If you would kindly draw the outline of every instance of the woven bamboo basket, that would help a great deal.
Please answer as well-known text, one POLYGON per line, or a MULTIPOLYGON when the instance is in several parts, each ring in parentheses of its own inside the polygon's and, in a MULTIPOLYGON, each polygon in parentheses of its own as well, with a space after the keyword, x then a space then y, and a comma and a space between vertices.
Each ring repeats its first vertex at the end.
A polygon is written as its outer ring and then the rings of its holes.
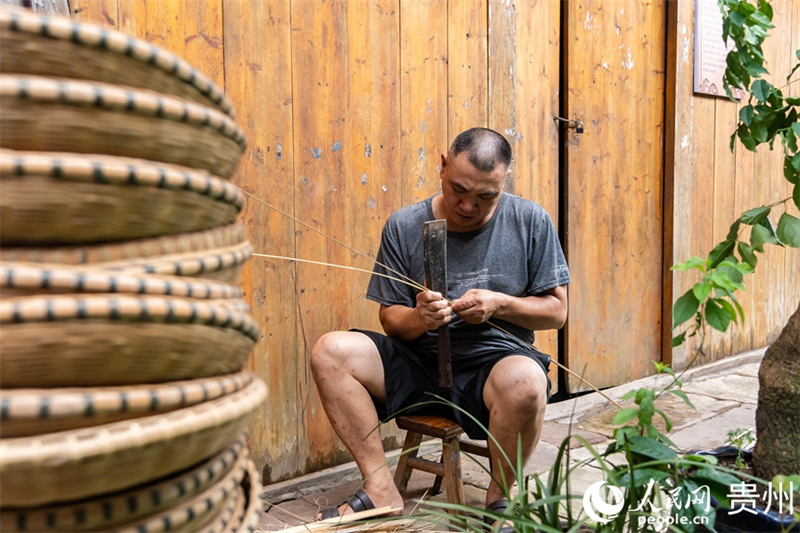
POLYGON ((202 252, 243 244, 245 240, 245 229, 239 222, 231 225, 206 231, 110 244, 63 247, 0 247, 0 260, 40 263, 56 263, 66 265, 80 265, 112 262, 143 261, 149 258, 159 258, 166 255, 179 255, 202 252))
POLYGON ((79 267, 56 264, 45 264, 10 262, 0 261, 0 291, 3 297, 49 294, 100 293, 113 294, 133 294, 182 297, 203 300, 214 300, 230 309, 237 309, 244 312, 250 311, 247 305, 242 299, 243 293, 239 288, 229 284, 183 277, 148 274, 124 274, 111 271, 100 270, 95 267, 79 267))
POLYGON ((235 488, 235 492, 229 501, 225 510, 212 522, 202 528, 209 533, 220 533, 232 531, 233 527, 238 527, 243 517, 244 507, 246 498, 242 486, 240 485, 235 488))
POLYGON ((219 481, 246 457, 242 438, 209 460, 204 461, 184 472, 161 481, 110 495, 103 495, 97 498, 59 505, 30 508, 4 508, 0 510, 0 530, 5 532, 44 531, 58 532, 69 531, 77 532, 103 530, 107 531, 122 524, 128 524, 175 507, 219 481))
POLYGON ((258 327, 249 315, 213 303, 173 297, 110 295, 18 297, 0 301, 0 388, 31 388, 111 386, 195 379, 240 371, 258 337, 258 327))
POLYGON ((4 506, 33 506, 79 499, 130 488, 183 470, 219 452, 236 440, 248 421, 249 416, 266 398, 266 387, 261 380, 255 380, 242 390, 216 400, 166 414, 43 436, 0 440, 0 487, 4 506))
POLYGON ((208 531, 208 524, 215 521, 226 509, 231 499, 240 487, 246 474, 245 463, 247 456, 243 453, 236 465, 221 479, 206 490, 173 508, 151 517, 139 521, 124 525, 118 529, 118 533, 157 533, 168 531, 177 533, 182 532, 208 531))
POLYGON ((232 223, 244 204, 244 195, 234 185, 202 173, 179 167, 155 164, 143 160, 105 156, 26 152, 0 149, 0 183, 3 193, 0 197, 0 238, 4 245, 53 245, 89 243, 138 239, 200 231, 232 223))
POLYGON ((0 437, 5 438, 25 437, 94 426, 168 412, 213 400, 240 390, 253 380, 253 376, 246 372, 231 375, 153 385, 138 385, 118 387, 43 389, 0 389, 0 437))
POLYGON ((190 276, 219 281, 232 284, 237 284, 242 267, 252 255, 252 248, 248 242, 219 249, 195 253, 179 254, 141 260, 128 260, 117 262, 99 263, 98 267, 130 274, 142 273, 181 276, 190 276))
POLYGON ((203 105, 212 106, 233 117, 232 106, 219 87, 188 63, 171 53, 145 42, 112 30, 59 17, 39 16, 28 11, 4 9, 0 11, 0 47, 3 51, 3 72, 89 80, 146 89, 190 100, 203 105))
POLYGON ((259 523, 263 507, 263 503, 260 496, 263 490, 260 474, 258 472, 254 463, 249 459, 247 466, 248 475, 243 484, 247 498, 247 502, 242 521, 238 528, 232 529, 238 533, 253 533, 256 529, 259 523))
POLYGON ((93 82, 87 82, 8 74, 0 77, 0 146, 13 149, 53 152, 70 152, 122 156, 164 162, 207 171, 223 179, 231 177, 246 146, 243 131, 226 115, 207 107, 155 93, 93 82))

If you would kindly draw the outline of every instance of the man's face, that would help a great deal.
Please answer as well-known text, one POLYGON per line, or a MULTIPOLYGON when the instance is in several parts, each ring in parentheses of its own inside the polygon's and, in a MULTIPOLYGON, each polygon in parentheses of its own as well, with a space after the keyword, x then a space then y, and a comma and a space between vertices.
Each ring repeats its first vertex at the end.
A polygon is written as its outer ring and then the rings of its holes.
POLYGON ((492 172, 483 172, 474 167, 469 161, 467 153, 462 152, 455 157, 449 159, 442 155, 442 164, 440 172, 442 183, 442 204, 449 231, 466 232, 476 230, 489 221, 499 202, 507 170, 504 165, 498 164, 492 172))

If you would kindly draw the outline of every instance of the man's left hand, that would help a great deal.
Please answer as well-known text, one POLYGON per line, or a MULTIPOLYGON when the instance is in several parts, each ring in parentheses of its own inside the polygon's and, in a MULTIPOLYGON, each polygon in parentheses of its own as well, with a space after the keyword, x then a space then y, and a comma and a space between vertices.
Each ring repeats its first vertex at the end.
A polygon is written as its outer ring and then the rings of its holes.
POLYGON ((471 324, 478 324, 483 323, 490 319, 497 310, 502 304, 502 298, 506 295, 483 289, 470 289, 456 301, 452 305, 452 310, 464 321, 471 324))

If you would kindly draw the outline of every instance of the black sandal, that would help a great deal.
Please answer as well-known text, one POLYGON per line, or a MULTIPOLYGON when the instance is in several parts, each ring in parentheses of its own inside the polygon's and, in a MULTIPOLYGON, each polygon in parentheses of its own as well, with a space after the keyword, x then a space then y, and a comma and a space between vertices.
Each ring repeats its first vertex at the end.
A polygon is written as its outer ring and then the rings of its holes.
MULTIPOLYGON (((360 512, 368 510, 375 509, 375 506, 369 497, 363 490, 359 489, 350 499, 345 502, 349 505, 354 512, 360 512)), ((338 507, 333 507, 322 510, 321 518, 322 520, 339 517, 340 513, 338 507)))
MULTIPOLYGON (((505 512, 509 506, 508 500, 500 499, 486 506, 486 510, 500 514, 505 514, 505 512)), ((484 529, 488 532, 492 532, 492 527, 497 523, 498 519, 493 519, 486 515, 483 520, 486 525, 484 529)), ((510 526, 503 526, 499 529, 499 533, 513 533, 514 529, 510 526)))

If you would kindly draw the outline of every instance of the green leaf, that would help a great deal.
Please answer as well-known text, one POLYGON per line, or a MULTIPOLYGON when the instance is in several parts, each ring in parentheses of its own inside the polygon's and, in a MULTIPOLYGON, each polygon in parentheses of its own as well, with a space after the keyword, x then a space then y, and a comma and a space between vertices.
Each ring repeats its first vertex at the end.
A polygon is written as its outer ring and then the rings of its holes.
POLYGON ((744 224, 751 225, 759 223, 760 221, 769 216, 771 210, 771 206, 761 206, 763 207, 754 208, 747 211, 742 214, 741 220, 744 224))
POLYGON ((630 438, 630 448, 632 452, 649 458, 655 460, 666 460, 670 461, 677 458, 676 452, 660 442, 650 438, 640 436, 630 438))
POLYGON ((638 415, 639 411, 638 408, 629 407, 621 409, 613 418, 612 425, 617 426, 623 425, 638 415))
POLYGON ((758 262, 758 259, 754 252, 754 249, 749 245, 743 242, 738 242, 738 250, 742 260, 748 264, 749 264, 754 270, 758 262))
MULTIPOLYGON (((777 231, 778 238, 786 245, 796 248, 800 248, 800 219, 786 213, 784 213, 779 220, 777 231)), ((797 189, 797 186, 795 186, 795 193, 797 189)))
POLYGON ((764 13, 764 14, 770 21, 773 20, 773 10, 771 6, 768 1, 764 0, 759 0, 758 2, 759 10, 764 13))
POLYGON ((717 269, 717 273, 721 274, 727 280, 729 280, 729 284, 737 284, 743 282, 743 274, 751 273, 752 269, 748 264, 735 262, 725 261, 717 269))
POLYGON ((749 126, 751 123, 754 115, 754 111, 752 105, 747 105, 740 109, 739 116, 740 119, 744 124, 749 126))
POLYGON ((797 153, 792 156, 792 166, 796 169, 794 170, 800 171, 800 153, 797 153))
POLYGON ((746 19, 745 15, 737 11, 731 11, 729 15, 731 22, 737 26, 741 26, 744 25, 746 19))
POLYGON ((752 249, 756 250, 761 253, 765 252, 763 248, 764 244, 768 243, 771 236, 768 230, 763 226, 759 224, 753 226, 751 231, 750 242, 752 249))
POLYGON ((736 240, 738 236, 738 232, 741 224, 741 217, 735 221, 730 227, 729 231, 726 237, 726 240, 736 240))
POLYGON ((733 280, 731 280, 730 276, 726 271, 722 271, 718 270, 709 274, 708 280, 719 289, 728 290, 735 290, 735 286, 733 280))
POLYGON ((710 268, 715 268, 731 254, 735 247, 735 241, 729 239, 718 244, 709 254, 710 268))
POLYGON ((694 285, 692 290, 695 296, 699 303, 702 303, 709 295, 713 289, 712 285, 704 282, 699 282, 694 285))
POLYGON ((675 389, 671 389, 666 392, 668 392, 677 396, 683 400, 684 402, 695 410, 696 410, 692 403, 689 399, 688 397, 683 391, 675 389))
POLYGON ((793 153, 797 152, 798 148, 797 141, 797 135, 794 130, 794 128, 787 128, 779 132, 782 138, 785 149, 793 153))
POLYGON ((740 318, 739 322, 743 324, 745 320, 745 315, 743 309, 741 305, 735 297, 733 292, 728 291, 727 295, 735 306, 738 312, 740 318))
POLYGON ((751 87, 751 91, 758 100, 762 102, 767 102, 771 93, 773 86, 764 80, 760 79, 753 82, 751 87))
POLYGON ((722 307, 724 311, 728 314, 732 321, 737 322, 737 317, 736 312, 733 307, 728 301, 723 299, 719 299, 718 301, 722 307))
POLYGON ((673 308, 673 314, 674 320, 673 329, 685 322, 694 316, 699 306, 699 302, 691 290, 680 297, 676 301, 673 308))
POLYGON ((671 431, 672 427, 672 423, 671 421, 663 411, 659 409, 655 409, 656 414, 657 413, 664 419, 665 423, 665 428, 667 432, 671 431))
POLYGON ((691 269, 696 269, 701 270, 704 274, 706 271, 707 261, 696 256, 693 256, 688 260, 684 263, 678 263, 671 267, 671 270, 676 270, 685 272, 691 269))
POLYGON ((800 183, 796 183, 793 189, 793 201, 796 207, 800 210, 800 183))
POLYGON ((731 319, 727 312, 725 312, 721 305, 716 302, 719 300, 711 299, 706 303, 705 312, 705 317, 709 325, 713 328, 721 332, 725 332, 729 326, 731 319))
POLYGON ((756 143, 747 127, 742 124, 737 130, 737 134, 740 140, 747 150, 755 152, 757 143, 756 143))
POLYGON ((774 27, 771 22, 770 18, 769 18, 763 13, 759 11, 755 11, 750 17, 751 20, 756 22, 763 27, 770 29, 774 27))
POLYGON ((623 395, 620 400, 628 400, 633 398, 636 396, 637 392, 636 390, 631 390, 623 395))
POLYGON ((769 240, 767 242, 771 244, 775 244, 780 246, 784 246, 783 245, 778 238, 776 229, 771 219, 768 217, 762 221, 758 224, 766 228, 770 236, 769 240))
POLYGON ((643 487, 649 484, 651 481, 658 482, 670 477, 670 474, 661 470, 657 470, 653 468, 634 468, 636 469, 624 473, 618 480, 619 486, 627 488, 631 486, 631 473, 633 476, 633 485, 636 487, 643 487))
POLYGON ((652 425, 652 419, 654 412, 654 399, 653 395, 647 395, 641 401, 638 415, 639 417, 639 424, 643 426, 652 425))
POLYGON ((796 185, 800 180, 800 173, 794 167, 792 163, 792 159, 787 155, 784 159, 784 178, 791 183, 796 185))
POLYGON ((637 428, 630 426, 624 426, 614 430, 614 436, 616 437, 618 446, 622 446, 625 442, 630 440, 631 438, 639 436, 637 428))
POLYGON ((754 140, 758 143, 763 143, 767 142, 768 138, 768 131, 767 127, 761 119, 753 121, 750 127, 751 135, 754 140))
POLYGON ((674 348, 681 345, 685 342, 686 336, 686 332, 684 332, 672 338, 672 347, 674 348))

